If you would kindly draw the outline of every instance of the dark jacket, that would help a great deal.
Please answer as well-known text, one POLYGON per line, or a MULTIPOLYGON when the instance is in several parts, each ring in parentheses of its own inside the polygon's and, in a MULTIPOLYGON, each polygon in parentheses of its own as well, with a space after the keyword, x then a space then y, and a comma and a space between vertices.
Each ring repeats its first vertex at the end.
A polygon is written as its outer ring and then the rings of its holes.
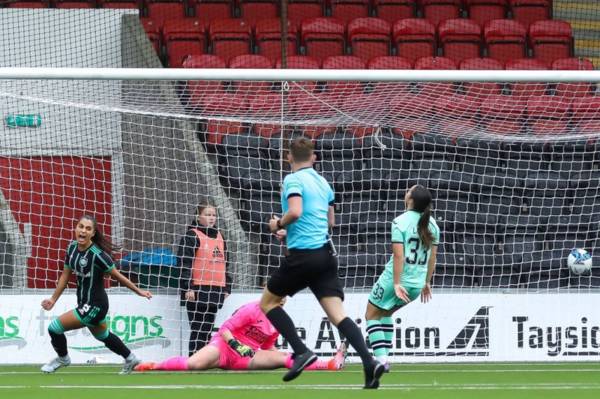
MULTIPOLYGON (((218 229, 205 226, 200 224, 194 220, 188 227, 186 233, 181 239, 178 248, 177 259, 178 257, 178 265, 181 271, 180 288, 183 293, 191 288, 198 290, 202 287, 191 287, 192 268, 197 248, 200 246, 200 241, 193 229, 197 229, 206 235, 211 238, 216 238, 218 234, 218 229)), ((225 241, 226 277, 226 286, 222 289, 219 287, 207 288, 208 290, 221 292, 221 290, 226 293, 231 293, 232 278, 227 255, 227 245, 225 241)))

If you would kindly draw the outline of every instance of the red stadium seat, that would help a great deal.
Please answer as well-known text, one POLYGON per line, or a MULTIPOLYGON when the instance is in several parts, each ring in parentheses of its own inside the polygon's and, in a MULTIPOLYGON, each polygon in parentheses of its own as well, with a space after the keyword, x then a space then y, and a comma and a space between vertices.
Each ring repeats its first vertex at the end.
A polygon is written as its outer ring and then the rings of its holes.
MULTIPOLYGON (((354 56, 332 56, 324 59, 322 66, 323 69, 366 69, 366 63, 361 58, 354 56)), ((353 82, 342 81, 338 82, 328 82, 327 87, 329 91, 344 95, 347 95, 351 93, 362 92, 364 87, 362 83, 358 82, 353 82)))
POLYGON ((239 8, 241 15, 240 15, 242 19, 254 26, 259 20, 270 18, 276 18, 279 16, 278 1, 272 0, 238 0, 239 8))
MULTIPOLYGON (((281 29, 281 19, 265 19, 257 21, 255 28, 255 44, 256 52, 259 54, 269 58, 274 62, 282 56, 281 39, 282 34, 281 29)), ((291 56, 296 55, 297 51, 296 30, 295 26, 288 21, 287 24, 287 56, 291 56)))
POLYGON ((398 20, 393 27, 393 38, 397 51, 397 55, 408 59, 414 63, 416 59, 429 56, 433 56, 437 47, 435 27, 431 23, 424 19, 416 18, 398 20))
POLYGON ((373 6, 376 11, 378 18, 383 19, 392 24, 401 19, 412 18, 416 17, 416 0, 373 0, 373 6))
MULTIPOLYGON (((589 96, 594 94, 595 85, 591 83, 558 83, 556 86, 556 95, 564 97, 576 97, 589 96)), ((589 59, 581 58, 564 58, 556 60, 552 63, 551 69, 556 70, 592 70, 595 68, 589 59)))
POLYGON ((429 96, 423 96, 410 92, 402 91, 392 93, 389 99, 389 109, 391 114, 396 118, 420 118, 435 112, 434 108, 435 104, 429 96))
MULTIPOLYGON (((205 94, 208 93, 220 93, 224 92, 223 82, 207 80, 208 81, 191 81, 187 82, 186 96, 188 99, 190 106, 197 108, 202 108, 205 94)), ((214 55, 202 54, 204 55, 190 55, 183 61, 182 68, 226 68, 226 63, 222 58, 214 55)))
POLYGON ((523 24, 527 29, 531 23, 541 20, 547 20, 552 18, 551 11, 552 6, 551 4, 551 0, 509 0, 510 9, 512 13, 513 18, 523 24))
MULTIPOLYGON (((544 83, 518 82, 510 85, 512 95, 526 100, 530 97, 544 95, 547 89, 547 85, 544 83)), ((539 60, 523 58, 523 59, 510 60, 506 63, 505 68, 507 70, 547 70, 548 68, 546 64, 539 60)))
POLYGON ((306 19, 321 17, 325 15, 323 10, 324 2, 319 0, 288 0, 287 11, 288 20, 297 27, 299 27, 302 21, 306 19))
POLYGON ((206 53, 206 36, 204 27, 199 21, 191 19, 186 19, 182 20, 165 20, 163 27, 163 39, 167 54, 168 67, 180 68, 185 58, 189 55, 198 55, 206 53))
POLYGON ((369 0, 327 0, 330 4, 331 16, 347 24, 350 21, 356 18, 363 18, 369 16, 369 0))
POLYGON ((163 2, 159 0, 148 0, 146 7, 147 7, 147 17, 152 20, 161 28, 166 20, 184 19, 186 15, 185 10, 185 6, 183 1, 177 2, 163 2))
POLYGON ((526 30, 524 26, 518 22, 512 20, 505 19, 501 20, 493 20, 488 22, 484 28, 484 38, 488 51, 488 56, 496 59, 504 63, 509 60, 523 58, 526 56, 526 30))
MULTIPOLYGON (((494 95, 502 94, 503 84, 488 82, 472 82, 470 83, 464 83, 463 86, 466 95, 471 97, 484 98, 494 95)), ((459 65, 459 69, 464 70, 504 70, 503 65, 497 60, 490 58, 472 58, 463 60, 459 65)))
POLYGON ((211 21, 231 18, 232 14, 233 0, 192 0, 189 4, 195 4, 194 8, 195 12, 195 17, 207 27, 211 21))
MULTIPOLYGON (((536 96, 545 95, 548 86, 544 83, 519 82, 511 84, 511 91, 513 96, 521 97, 526 99, 532 96, 536 96)), ((542 61, 534 59, 523 58, 523 59, 510 60, 506 63, 505 68, 507 70, 546 70, 549 68, 542 61)))
POLYGON ((68 1, 58 0, 60 1, 55 0, 55 7, 59 9, 84 9, 95 8, 95 3, 92 1, 68 1))
POLYGON ((434 111, 435 109, 442 118, 452 117, 452 119, 460 118, 461 119, 475 119, 483 103, 484 99, 478 97, 459 94, 451 94, 444 96, 438 97, 435 101, 434 111))
POLYGON ((534 57, 550 64, 556 59, 572 57, 573 53, 573 36, 571 26, 568 22, 557 20, 550 20, 548 21, 538 21, 531 24, 529 28, 529 45, 533 52, 534 57))
POLYGON ((480 56, 482 44, 482 34, 480 26, 474 21, 466 19, 450 19, 440 23, 438 30, 438 35, 441 48, 442 46, 444 56, 453 60, 458 63, 464 59, 471 58, 476 58, 480 56))
POLYGON ((227 62, 232 58, 238 55, 251 54, 250 41, 251 36, 250 25, 239 19, 225 19, 223 20, 216 20, 211 22, 209 28, 209 37, 211 50, 212 54, 219 55, 227 62))
POLYGON ((135 0, 98 0, 98 4, 100 8, 111 9, 137 9, 141 8, 141 3, 135 0))
MULTIPOLYGON (((421 70, 453 70, 457 69, 456 65, 452 59, 444 57, 424 57, 419 59, 415 62, 414 69, 421 70)), ((427 93, 425 94, 429 97, 438 97, 453 94, 455 90, 455 85, 452 83, 439 82, 441 83, 420 83, 421 94, 427 93)))
POLYGON ((526 111, 527 102, 522 100, 513 98, 512 96, 498 95, 494 95, 487 98, 481 105, 480 111, 483 121, 487 125, 486 130, 498 134, 516 134, 520 132, 522 128, 522 120, 526 111))
POLYGON ((160 54, 160 48, 161 44, 160 39, 160 30, 158 25, 152 20, 145 18, 140 18, 140 21, 144 30, 146 33, 146 35, 151 42, 157 54, 160 54))
POLYGON ((439 23, 448 19, 460 18, 460 12, 461 0, 419 0, 424 18, 431 22, 434 26, 438 26, 439 23))
POLYGON ((301 43, 305 50, 305 54, 311 56, 318 58, 323 59, 329 56, 344 54, 345 42, 344 38, 345 30, 345 25, 340 21, 334 18, 311 18, 313 19, 304 20, 301 25, 301 43))
POLYGON ((269 69, 273 68, 273 63, 267 58, 261 55, 251 54, 244 55, 240 55, 232 58, 229 63, 229 68, 246 69, 269 69))
POLYGON ((569 118, 568 116, 571 110, 571 99, 554 96, 544 95, 530 98, 527 104, 527 112, 529 117, 529 121, 531 133, 536 135, 557 134, 563 134, 567 132, 569 118))
MULTIPOLYGON (((308 56, 303 56, 297 55, 295 56, 291 56, 286 59, 287 63, 286 67, 289 69, 320 69, 320 60, 316 58, 308 56)), ((282 64, 281 59, 278 59, 275 68, 281 68, 282 64)))
POLYGON ((17 2, 13 2, 7 3, 7 7, 10 8, 30 8, 34 9, 41 8, 48 8, 49 6, 49 1, 15 1, 17 2))
POLYGON ((489 21, 496 19, 502 19, 506 18, 507 4, 507 0, 464 0, 469 18, 477 22, 480 26, 484 26, 489 21))
POLYGON ((574 98, 572 104, 572 114, 573 120, 577 123, 584 121, 600 121, 600 96, 590 96, 588 97, 584 97, 574 98))
POLYGON ((377 57, 371 59, 367 64, 367 69, 390 69, 405 70, 412 69, 412 63, 407 59, 402 57, 392 56, 383 56, 377 57))
POLYGON ((390 54, 391 36, 391 26, 387 21, 376 18, 358 18, 353 20, 349 23, 347 28, 349 41, 352 49, 352 54, 363 59, 366 63, 372 58, 380 56, 386 56, 390 54))

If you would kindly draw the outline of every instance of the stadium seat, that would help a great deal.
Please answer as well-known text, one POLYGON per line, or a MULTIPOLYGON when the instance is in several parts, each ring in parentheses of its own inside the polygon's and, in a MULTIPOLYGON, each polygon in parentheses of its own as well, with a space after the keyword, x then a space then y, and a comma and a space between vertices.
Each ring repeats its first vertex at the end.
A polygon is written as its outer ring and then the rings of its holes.
MULTIPOLYGON (((193 108, 202 108, 205 94, 214 92, 215 93, 225 92, 225 90, 222 82, 207 80, 205 81, 189 81, 188 80, 184 97, 188 100, 188 105, 193 108)), ((191 55, 185 58, 182 65, 183 68, 225 68, 227 63, 219 56, 203 54, 205 55, 191 55)))
POLYGON ((505 19, 501 20, 493 20, 488 22, 484 27, 484 38, 488 52, 488 56, 497 60, 503 63, 511 59, 517 59, 526 57, 526 30, 524 26, 518 22, 512 20, 505 19))
MULTIPOLYGON (((563 97, 580 97, 593 95, 595 90, 595 84, 589 83, 558 83, 556 86, 556 95, 563 97)), ((552 64, 551 69, 556 70, 593 70, 594 66, 590 60, 583 58, 565 58, 556 60, 552 64)))
MULTIPOLYGON (((548 86, 544 83, 518 82, 510 85, 512 95, 518 97, 527 98, 533 96, 545 95, 548 86)), ((541 61, 536 59, 523 58, 521 59, 509 60, 505 66, 505 70, 547 70, 548 68, 546 64, 541 61)))
POLYGON ((95 2, 91 1, 78 1, 58 0, 54 0, 55 8, 60 9, 84 9, 95 8, 95 2))
MULTIPOLYGON (((457 69, 456 64, 450 58, 442 57, 423 57, 415 61, 414 69, 419 70, 453 70, 457 69)), ((425 95, 431 99, 433 97, 438 97, 446 95, 453 94, 455 90, 455 85, 451 83, 438 82, 440 83, 420 83, 419 85, 422 95, 425 95)))
POLYGON ((507 0, 463 0, 468 13, 468 17, 483 27, 487 22, 496 19, 502 19, 506 18, 507 4, 507 0))
POLYGON ((499 95, 492 95, 485 100, 481 106, 480 111, 482 118, 487 125, 486 130, 499 134, 516 134, 521 132, 522 126, 522 121, 526 108, 527 102, 519 98, 515 99, 513 96, 499 95))
POLYGON ((48 8, 49 6, 49 1, 18 1, 14 2, 11 2, 6 5, 9 8, 28 8, 32 9, 43 8, 48 8))
POLYGON ((289 21, 295 26, 299 28, 303 20, 313 18, 321 17, 325 15, 323 9, 325 2, 320 0, 288 0, 287 9, 287 16, 289 21))
POLYGON ((573 123, 575 124, 580 128, 584 126, 586 131, 592 131, 598 127, 600 127, 599 120, 600 122, 600 97, 596 96, 590 96, 588 97, 578 97, 573 99, 572 106, 572 113, 573 123))
POLYGON ((247 54, 236 56, 230 59, 229 64, 229 68, 248 69, 268 69, 273 68, 272 62, 267 58, 261 55, 251 54, 247 54))
POLYGON ((350 21, 356 18, 364 18, 369 16, 369 0, 328 0, 329 5, 331 12, 331 16, 341 21, 346 24, 350 21))
POLYGON ((434 26, 438 26, 440 22, 444 21, 448 19, 459 18, 460 16, 460 12, 461 0, 418 0, 424 18, 431 22, 434 26))
POLYGON ((191 0, 189 4, 194 4, 195 18, 207 26, 213 21, 216 20, 227 19, 232 17, 233 0, 191 0))
MULTIPOLYGON (((448 118, 461 121, 468 120, 474 120, 477 116, 480 108, 484 99, 480 97, 470 96, 462 94, 450 94, 438 97, 435 101, 435 109, 441 119, 448 118)), ((440 127, 442 129, 450 122, 443 122, 440 127)), ((450 128, 446 131, 451 132, 453 128, 450 128)))
POLYGON ((544 95, 532 97, 528 100, 527 107, 527 111, 529 118, 530 132, 535 135, 562 134, 567 133, 569 118, 569 114, 571 110, 571 100, 567 98, 562 98, 557 96, 544 95))
POLYGON ((304 54, 317 58, 323 59, 329 56, 340 55, 344 55, 345 43, 344 35, 345 33, 345 25, 339 20, 332 18, 314 18, 302 21, 300 32, 301 34, 301 44, 304 50, 304 54))
POLYGON ((438 27, 438 36, 444 57, 449 58, 458 63, 464 59, 480 57, 482 44, 482 32, 480 26, 474 21, 467 19, 449 19, 440 23, 438 27))
POLYGON ((396 48, 397 55, 408 59, 412 64, 419 58, 430 56, 434 56, 437 48, 435 27, 431 23, 424 19, 414 18, 410 18, 397 21, 393 27, 393 38, 396 48))
MULTIPOLYGON (((281 36, 282 36, 281 25, 281 20, 277 18, 278 19, 263 19, 256 22, 255 29, 255 43, 256 53, 264 56, 270 59, 274 62, 282 57, 281 36)), ((287 43, 286 56, 293 56, 297 54, 296 26, 287 21, 287 43)))
POLYGON ((388 23, 393 24, 400 19, 413 18, 416 16, 416 0, 373 0, 373 6, 378 18, 386 20, 388 23))
POLYGON ((250 41, 251 35, 250 26, 242 20, 236 19, 225 19, 223 20, 215 20, 210 23, 209 30, 209 36, 211 53, 222 57, 227 63, 232 58, 238 55, 251 54, 250 41))
POLYGON ((146 35, 152 44, 157 54, 160 55, 161 53, 160 49, 161 47, 160 33, 160 29, 158 25, 152 20, 145 18, 139 18, 146 35))
POLYGON ((529 46, 533 53, 534 57, 550 64, 557 59, 571 57, 573 54, 574 41, 571 26, 567 21, 551 20, 549 21, 538 21, 531 24, 529 28, 529 46))
POLYGON ((147 9, 147 13, 146 17, 150 19, 162 29, 164 21, 171 19, 172 20, 178 19, 182 20, 186 17, 185 5, 183 1, 172 1, 164 2, 160 0, 147 0, 146 9, 147 9))
POLYGON ((513 19, 520 22, 527 28, 528 28, 531 23, 541 20, 547 20, 552 18, 551 11, 552 5, 550 0, 509 0, 509 4, 513 19))
MULTIPOLYGON (((286 67, 289 69, 320 69, 321 65, 320 59, 308 56, 297 55, 295 56, 291 56, 286 59, 287 63, 286 67)), ((279 69, 282 68, 282 60, 278 59, 274 67, 279 69)))
POLYGON ((185 58, 189 55, 198 55, 206 53, 206 33, 203 26, 199 21, 192 19, 186 19, 182 20, 165 20, 163 27, 163 42, 166 49, 168 66, 174 68, 180 68, 185 58))
MULTIPOLYGON (((366 69, 366 64, 361 58, 354 56, 330 56, 323 60, 322 69, 366 69)), ((362 82, 330 81, 327 84, 327 90, 340 96, 354 95, 354 93, 359 93, 363 91, 363 86, 362 82)))
POLYGON ((364 62, 368 62, 372 58, 380 56, 386 56, 390 54, 391 36, 391 27, 389 23, 383 19, 373 18, 358 18, 353 20, 349 23, 347 28, 348 36, 353 55, 361 58, 364 62))
MULTIPOLYGON (((478 98, 484 98, 492 95, 501 94, 503 88, 503 84, 488 82, 473 82, 467 83, 463 83, 463 88, 465 91, 465 95, 478 98)), ((471 59, 466 59, 460 62, 459 69, 464 70, 500 70, 504 69, 500 62, 491 58, 469 58, 471 59)))
POLYGON ((253 26, 259 21, 263 19, 276 18, 279 16, 278 1, 272 0, 237 0, 238 7, 240 11, 240 17, 245 21, 253 26))
POLYGON ((111 9, 139 9, 141 6, 141 2, 134 0, 98 0, 98 5, 100 8, 111 9))
POLYGON ((407 59, 402 57, 394 56, 381 56, 379 57, 375 57, 369 60, 367 64, 367 69, 394 69, 399 70, 408 69, 412 69, 412 63, 407 59))

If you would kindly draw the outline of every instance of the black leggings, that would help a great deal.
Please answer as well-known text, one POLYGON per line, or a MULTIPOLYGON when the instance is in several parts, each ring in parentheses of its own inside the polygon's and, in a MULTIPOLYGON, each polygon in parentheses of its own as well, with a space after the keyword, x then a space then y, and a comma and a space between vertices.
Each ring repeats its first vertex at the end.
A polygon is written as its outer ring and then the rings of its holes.
POLYGON ((218 303, 209 303, 201 301, 187 301, 186 306, 191 332, 189 342, 189 356, 202 348, 209 342, 214 324, 216 315, 219 308, 218 303))

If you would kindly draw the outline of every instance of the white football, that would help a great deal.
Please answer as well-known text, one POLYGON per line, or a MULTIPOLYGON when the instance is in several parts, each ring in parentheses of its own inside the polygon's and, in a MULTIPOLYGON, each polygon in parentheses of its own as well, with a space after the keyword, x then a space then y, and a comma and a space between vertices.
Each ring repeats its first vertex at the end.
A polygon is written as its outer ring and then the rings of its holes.
POLYGON ((584 249, 578 249, 576 248, 571 251, 567 259, 567 262, 570 269, 574 274, 580 274, 591 271, 592 266, 592 258, 590 254, 584 249))

